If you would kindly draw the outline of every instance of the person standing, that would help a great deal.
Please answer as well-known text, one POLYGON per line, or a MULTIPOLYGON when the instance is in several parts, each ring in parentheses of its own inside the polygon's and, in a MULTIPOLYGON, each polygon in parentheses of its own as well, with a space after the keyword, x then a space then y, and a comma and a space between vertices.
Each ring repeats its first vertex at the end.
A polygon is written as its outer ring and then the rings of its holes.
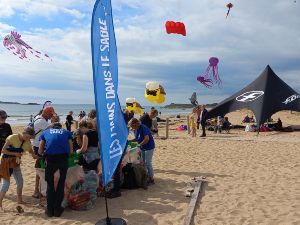
POLYGON ((7 117, 8 117, 7 113, 3 110, 0 110, 0 153, 1 155, 1 151, 5 143, 7 137, 12 134, 12 130, 10 125, 7 123, 6 122, 7 117))
POLYGON ((1 183, 0 190, 0 212, 5 212, 2 206, 2 202, 7 191, 8 191, 10 184, 10 177, 12 174, 16 182, 17 190, 17 200, 18 204, 24 204, 22 197, 23 183, 23 178, 20 165, 21 161, 21 157, 24 152, 29 152, 33 155, 32 147, 30 140, 34 135, 34 129, 30 128, 31 127, 26 127, 21 134, 13 134, 7 137, 6 141, 3 147, 1 155, 0 172, 1 183))
POLYGON ((202 105, 201 108, 200 118, 200 122, 202 129, 202 135, 199 137, 205 137, 206 135, 205 128, 207 109, 206 111, 205 105, 202 105))
POLYGON ((140 121, 135 118, 133 118, 129 123, 130 128, 134 131, 135 139, 140 145, 142 157, 142 159, 147 170, 147 173, 149 178, 148 183, 151 184, 155 184, 154 179, 154 175, 152 163, 152 159, 155 148, 155 143, 152 135, 150 129, 146 126, 140 123, 140 121))
POLYGON ((66 176, 68 168, 68 160, 69 154, 73 153, 72 134, 67 130, 62 128, 62 126, 59 122, 52 124, 52 128, 47 129, 43 131, 39 138, 40 142, 38 153, 39 153, 39 156, 43 155, 45 147, 46 148, 45 153, 46 168, 45 169, 45 179, 47 183, 47 207, 44 213, 49 217, 55 216, 56 217, 60 217, 64 210, 61 206, 64 196, 64 189, 66 176), (59 170, 60 176, 57 187, 55 190, 54 183, 54 173, 59 170))
POLYGON ((152 120, 158 115, 158 111, 155 109, 150 109, 152 110, 148 113, 145 113, 144 115, 140 117, 140 120, 141 124, 145 125, 148 129, 150 129, 151 132, 156 133, 158 132, 158 130, 154 128, 153 128, 152 124, 152 120))
POLYGON ((72 114, 73 116, 73 111, 70 111, 66 118, 66 120, 65 124, 68 131, 71 131, 71 126, 73 123, 73 119, 74 121, 72 114))
POLYGON ((79 130, 82 134, 82 144, 81 148, 77 150, 77 153, 82 153, 82 154, 79 159, 79 165, 82 165, 84 171, 94 170, 98 173, 98 167, 100 160, 99 146, 98 139, 98 135, 97 131, 93 130, 93 126, 92 123, 86 120, 81 120, 79 124, 79 130))
POLYGON ((191 133, 192 137, 196 137, 197 119, 198 120, 197 108, 193 108, 192 113, 191 115, 190 113, 189 123, 190 121, 190 126, 192 131, 191 133))
MULTIPOLYGON (((41 114, 41 115, 36 116, 34 120, 34 126, 35 136, 33 140, 32 141, 33 150, 36 159, 35 168, 39 168, 40 166, 40 160, 38 156, 39 142, 39 138, 42 132, 43 131, 48 128, 49 125, 48 120, 52 118, 55 115, 54 108, 50 106, 44 108, 41 114)), ((40 198, 39 183, 40 179, 38 175, 36 173, 35 188, 34 192, 32 196, 32 197, 36 198, 40 198)))

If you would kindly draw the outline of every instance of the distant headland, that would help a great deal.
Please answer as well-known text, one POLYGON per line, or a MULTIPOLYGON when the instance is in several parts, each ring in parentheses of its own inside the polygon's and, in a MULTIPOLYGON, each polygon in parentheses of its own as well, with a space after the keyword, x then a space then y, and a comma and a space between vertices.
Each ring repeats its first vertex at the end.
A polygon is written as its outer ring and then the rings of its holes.
MULTIPOLYGON (((184 109, 192 108, 195 107, 191 104, 182 104, 176 103, 172 103, 170 104, 165 106, 162 108, 175 109, 179 109, 177 108, 184 109)), ((214 103, 210 104, 205 104, 207 108, 211 108, 217 105, 219 103, 214 103)))
POLYGON ((13 102, 8 102, 0 101, 0 104, 10 104, 25 105, 41 105, 37 103, 27 103, 23 104, 25 103, 13 102))

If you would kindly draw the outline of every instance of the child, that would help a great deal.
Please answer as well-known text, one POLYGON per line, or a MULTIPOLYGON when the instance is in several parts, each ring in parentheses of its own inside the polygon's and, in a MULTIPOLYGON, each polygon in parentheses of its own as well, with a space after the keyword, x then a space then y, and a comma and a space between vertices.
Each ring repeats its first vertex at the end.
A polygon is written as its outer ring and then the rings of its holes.
POLYGON ((0 176, 1 180, 0 191, 0 212, 5 212, 2 206, 2 202, 5 195, 9 188, 10 182, 10 177, 12 174, 16 182, 17 190, 17 201, 19 205, 24 203, 22 199, 23 179, 22 174, 20 166, 20 160, 22 153, 28 151, 33 155, 32 146, 30 140, 35 135, 34 129, 27 126, 21 134, 13 134, 8 136, 2 150, 1 160, 0 167, 0 176))
POLYGON ((198 117, 197 108, 193 108, 192 113, 190 116, 190 125, 192 132, 192 137, 196 137, 196 133, 197 123, 198 117))

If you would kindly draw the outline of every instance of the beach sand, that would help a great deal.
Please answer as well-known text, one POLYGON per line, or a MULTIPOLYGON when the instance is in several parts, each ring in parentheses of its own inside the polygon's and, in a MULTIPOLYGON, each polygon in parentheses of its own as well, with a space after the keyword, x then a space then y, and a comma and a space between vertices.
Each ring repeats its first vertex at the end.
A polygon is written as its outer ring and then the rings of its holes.
MULTIPOLYGON (((300 224, 300 132, 270 132, 262 133, 258 136, 254 133, 247 133, 242 130, 234 129, 228 134, 214 134, 208 130, 207 138, 199 138, 199 130, 196 138, 192 138, 185 132, 174 131, 179 124, 185 123, 185 118, 179 119, 172 118, 171 122, 169 140, 156 139, 157 146, 153 160, 156 184, 149 187, 147 191, 142 189, 134 190, 124 190, 120 198, 108 200, 110 217, 123 217, 129 225, 155 224, 166 225, 182 224, 191 198, 185 197, 186 183, 194 177, 205 176, 207 181, 202 187, 202 191, 197 202, 192 224, 203 224, 207 225, 224 224, 267 224, 271 225, 280 224, 300 224)), ((74 211, 67 209, 61 218, 47 219, 44 214, 44 209, 38 206, 39 201, 31 197, 34 187, 34 163, 30 156, 26 155, 22 159, 22 169, 25 182, 24 187, 24 200, 30 203, 24 206, 25 213, 19 217, 14 210, 16 203, 15 185, 13 181, 2 206, 9 212, 0 215, 0 224, 94 224, 99 219, 105 217, 105 207, 104 198, 98 198, 95 208, 88 211, 74 211)), ((293 125, 300 125, 300 114, 284 111, 273 115, 273 119, 281 118, 284 126, 293 125)), ((243 110, 228 114, 230 121, 234 124, 239 124, 247 112, 243 110)), ((164 126, 159 135, 165 136, 164 126)), ((14 132, 21 129, 15 126, 14 132)))

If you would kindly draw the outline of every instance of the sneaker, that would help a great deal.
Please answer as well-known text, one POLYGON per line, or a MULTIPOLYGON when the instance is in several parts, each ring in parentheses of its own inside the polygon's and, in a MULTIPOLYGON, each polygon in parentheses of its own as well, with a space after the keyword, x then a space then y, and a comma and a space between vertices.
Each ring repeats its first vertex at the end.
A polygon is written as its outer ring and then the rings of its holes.
POLYGON ((120 197, 121 196, 121 192, 119 191, 115 191, 117 192, 110 192, 106 193, 106 197, 110 199, 120 197))
POLYGON ((53 217, 54 215, 54 213, 49 211, 47 208, 45 211, 45 215, 49 217, 53 217))
POLYGON ((148 185, 152 185, 156 183, 155 182, 153 178, 149 178, 148 183, 148 185))
POLYGON ((60 217, 64 211, 64 208, 60 207, 60 209, 56 210, 55 208, 54 213, 55 218, 56 217, 60 217))

